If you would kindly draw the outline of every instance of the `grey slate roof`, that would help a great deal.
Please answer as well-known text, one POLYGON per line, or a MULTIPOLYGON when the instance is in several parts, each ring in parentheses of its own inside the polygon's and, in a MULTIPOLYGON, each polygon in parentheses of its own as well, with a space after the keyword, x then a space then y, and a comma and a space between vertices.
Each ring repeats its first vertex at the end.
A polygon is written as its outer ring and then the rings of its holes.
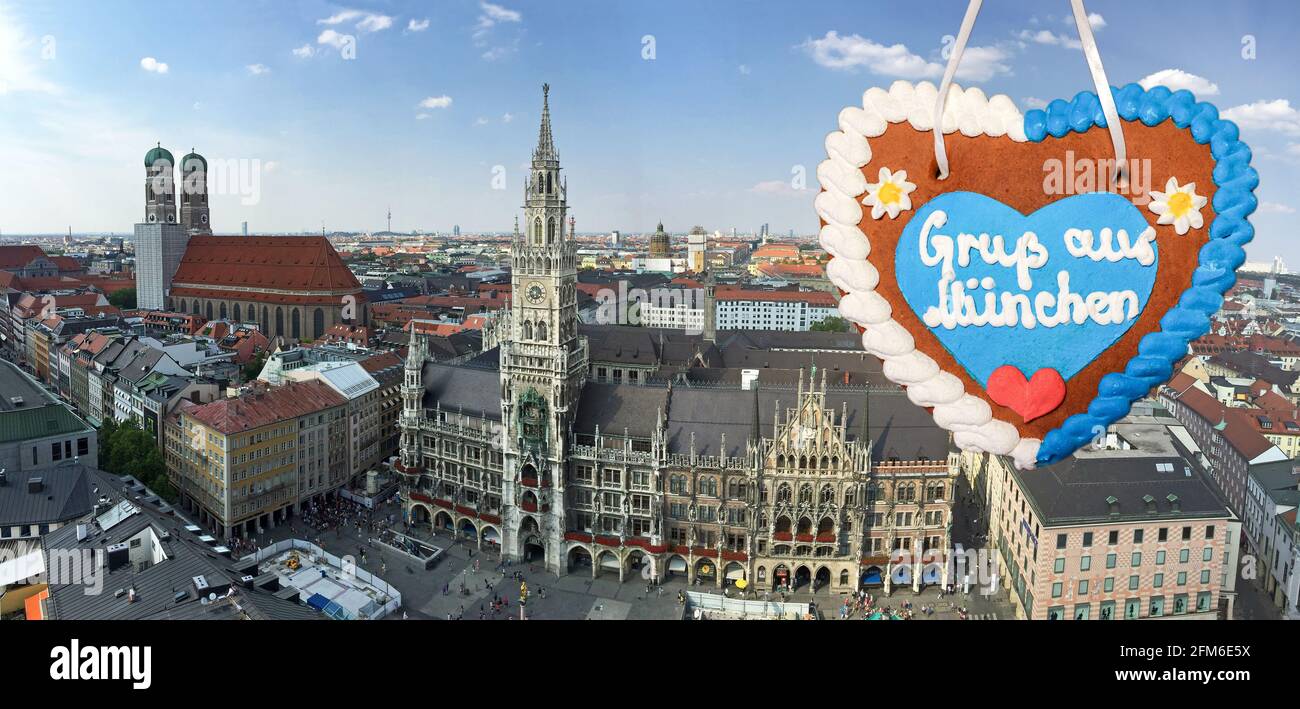
POLYGON ((446 365, 433 362, 426 362, 422 371, 422 379, 425 390, 423 398, 423 408, 429 410, 439 406, 443 411, 455 412, 462 411, 467 414, 480 415, 490 420, 500 420, 501 414, 500 393, 501 389, 499 373, 493 369, 446 365))
POLYGON ((76 519, 89 513, 95 504, 85 465, 66 465, 42 470, 26 471, 5 471, 5 484, 0 485, 0 527, 58 523, 76 519), (41 478, 42 489, 35 493, 27 491, 31 478, 41 478))
POLYGON ((1071 457, 1059 463, 1029 471, 1017 471, 1009 461, 1005 461, 1045 525, 1091 522, 1107 523, 1194 517, 1211 518, 1227 517, 1232 513, 1199 472, 1196 465, 1177 455, 1125 454, 1112 450, 1108 455, 1093 457, 1071 457), (1118 499, 1118 514, 1113 516, 1107 499, 1110 495, 1118 499), (1149 511, 1144 496, 1154 498, 1155 512, 1149 511), (1176 495, 1179 511, 1175 512, 1168 497, 1176 495), (1161 464, 1172 467, 1172 471, 1160 471, 1161 464))
POLYGON ((87 539, 78 542, 76 524, 70 524, 46 535, 43 540, 47 568, 53 573, 57 565, 51 561, 50 552, 77 550, 94 552, 103 586, 98 593, 88 592, 88 585, 79 583, 49 583, 49 618, 59 620, 175 620, 284 619, 322 619, 317 612, 294 601, 279 599, 267 591, 239 588, 234 600, 242 610, 229 603, 202 604, 193 583, 193 577, 204 576, 211 586, 221 588, 238 579, 231 560, 219 555, 184 529, 185 520, 162 510, 158 505, 136 499, 140 493, 125 493, 123 479, 92 469, 89 474, 93 484, 116 505, 125 495, 139 510, 105 531, 91 520, 87 539), (129 540, 151 526, 167 558, 142 570, 128 564, 109 572, 102 552, 109 545, 129 540), (117 591, 135 588, 136 601, 130 603, 126 594, 118 596, 117 591))
POLYGON ((589 382, 584 386, 577 408, 577 415, 574 423, 575 431, 586 434, 595 432, 598 427, 602 435, 623 436, 625 430, 631 437, 646 438, 652 437, 658 412, 666 408, 668 389, 661 387, 626 385, 610 383, 589 382))
MULTIPOLYGON (((669 403, 667 429, 669 452, 688 453, 691 445, 691 432, 695 432, 695 450, 698 455, 719 455, 725 433, 728 456, 743 454, 746 440, 753 436, 755 393, 736 388, 674 386, 669 403)), ((936 425, 927 411, 912 404, 900 389, 871 389, 869 393, 870 408, 867 422, 872 442, 874 460, 945 460, 950 449, 949 434, 936 425)), ((839 414, 847 410, 845 429, 848 440, 861 440, 864 413, 869 391, 861 387, 828 387, 825 404, 839 414)), ((758 428, 763 437, 773 437, 774 413, 779 409, 782 422, 787 408, 795 407, 798 394, 796 387, 761 387, 758 391, 758 428)))

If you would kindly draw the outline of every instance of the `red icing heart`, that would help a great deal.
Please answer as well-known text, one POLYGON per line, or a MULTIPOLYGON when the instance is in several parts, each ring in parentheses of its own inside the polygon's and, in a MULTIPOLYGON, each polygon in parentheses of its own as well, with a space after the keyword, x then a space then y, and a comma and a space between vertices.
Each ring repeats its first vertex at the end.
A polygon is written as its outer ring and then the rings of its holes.
POLYGON ((991 399, 998 404, 1008 407, 1017 413, 1027 422, 1051 412, 1061 404, 1065 397, 1065 383, 1059 372, 1050 368, 1038 369, 1028 381, 1019 369, 1011 365, 1003 365, 995 370, 988 379, 986 389, 991 399))

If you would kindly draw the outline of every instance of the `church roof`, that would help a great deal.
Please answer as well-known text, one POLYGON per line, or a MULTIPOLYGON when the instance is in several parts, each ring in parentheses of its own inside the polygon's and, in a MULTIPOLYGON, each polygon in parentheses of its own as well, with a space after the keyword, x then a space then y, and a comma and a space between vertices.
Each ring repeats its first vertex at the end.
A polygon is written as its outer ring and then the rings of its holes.
POLYGON ((144 163, 145 167, 152 167, 154 163, 160 160, 166 160, 169 164, 174 165, 175 163, 173 156, 167 149, 162 149, 159 143, 155 148, 150 149, 146 154, 144 158, 144 163))
POLYGON ((0 247, 0 270, 11 270, 24 268, 33 261, 38 258, 47 256, 44 251, 39 245, 5 245, 0 247))
MULTIPOLYGON (((188 287, 201 289, 205 286, 241 287, 287 291, 361 291, 360 284, 324 236, 249 237, 197 236, 190 239, 184 255, 173 279, 174 288, 188 287)), ((208 297, 230 297, 228 292, 221 296, 208 297)))

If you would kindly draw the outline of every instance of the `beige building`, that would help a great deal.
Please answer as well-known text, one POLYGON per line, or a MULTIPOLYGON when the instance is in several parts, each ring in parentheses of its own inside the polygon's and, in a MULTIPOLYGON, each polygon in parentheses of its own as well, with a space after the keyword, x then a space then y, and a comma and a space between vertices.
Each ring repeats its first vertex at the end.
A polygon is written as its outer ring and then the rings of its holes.
POLYGON ((1107 446, 1100 450, 1084 449, 1061 463, 1031 471, 1020 471, 1004 456, 985 456, 982 461, 989 502, 990 539, 999 558, 998 583, 1009 591, 1018 617, 1032 619, 1119 619, 1231 617, 1241 525, 1194 462, 1190 462, 1165 424, 1114 424, 1107 446))

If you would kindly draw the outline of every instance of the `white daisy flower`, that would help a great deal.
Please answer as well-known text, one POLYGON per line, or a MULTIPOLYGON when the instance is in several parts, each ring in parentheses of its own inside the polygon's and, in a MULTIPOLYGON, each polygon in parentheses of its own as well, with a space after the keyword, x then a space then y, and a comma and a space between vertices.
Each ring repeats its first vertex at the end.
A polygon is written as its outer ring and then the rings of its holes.
POLYGON ((886 213, 890 219, 896 218, 900 211, 912 210, 912 206, 909 195, 917 186, 906 180, 906 171, 902 170, 892 174, 888 168, 881 167, 878 174, 879 183, 867 183, 867 195, 863 198, 862 203, 872 207, 871 214, 872 219, 879 219, 886 213))
POLYGON ((1190 182, 1180 187, 1176 178, 1170 177, 1166 184, 1166 192, 1153 191, 1149 193, 1151 201, 1147 207, 1158 216, 1157 225, 1173 225, 1177 234, 1184 235, 1192 228, 1202 228, 1203 220, 1199 210, 1207 204, 1208 198, 1195 194, 1195 182, 1190 182))

